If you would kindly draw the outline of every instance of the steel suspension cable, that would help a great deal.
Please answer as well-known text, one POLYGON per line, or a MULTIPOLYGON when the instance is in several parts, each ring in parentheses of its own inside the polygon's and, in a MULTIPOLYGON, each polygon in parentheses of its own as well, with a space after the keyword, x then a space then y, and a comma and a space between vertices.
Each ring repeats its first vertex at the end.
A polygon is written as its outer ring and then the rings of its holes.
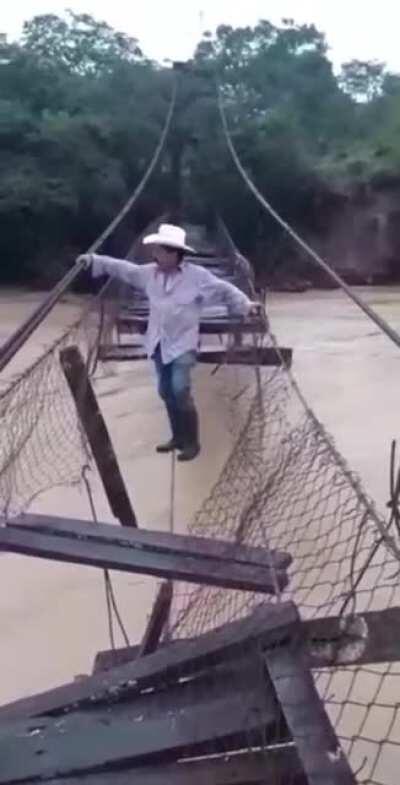
MULTIPOLYGON (((65 292, 84 268, 85 263, 81 261, 76 263, 45 297, 39 305, 21 325, 13 333, 3 344, 0 348, 0 372, 4 369, 57 303, 65 292)), ((156 148, 152 158, 140 182, 132 194, 112 221, 88 249, 88 253, 95 253, 109 237, 138 200, 152 175, 163 151, 170 128, 176 104, 177 83, 175 79, 166 119, 156 148)))

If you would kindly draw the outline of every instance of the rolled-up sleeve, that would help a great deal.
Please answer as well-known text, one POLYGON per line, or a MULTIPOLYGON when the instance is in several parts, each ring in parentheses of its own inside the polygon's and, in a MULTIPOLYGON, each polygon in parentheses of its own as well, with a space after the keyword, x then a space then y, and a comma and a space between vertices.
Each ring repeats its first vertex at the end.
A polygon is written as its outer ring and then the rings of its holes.
POLYGON ((149 273, 153 265, 139 265, 129 261, 118 259, 112 257, 99 255, 94 254, 92 258, 92 266, 91 268, 93 277, 98 277, 104 275, 108 275, 125 283, 135 288, 145 288, 149 273))
POLYGON ((219 278, 203 268, 199 268, 199 284, 200 294, 204 304, 213 305, 221 303, 227 306, 228 310, 232 313, 244 316, 248 314, 253 302, 239 289, 234 285, 219 278))

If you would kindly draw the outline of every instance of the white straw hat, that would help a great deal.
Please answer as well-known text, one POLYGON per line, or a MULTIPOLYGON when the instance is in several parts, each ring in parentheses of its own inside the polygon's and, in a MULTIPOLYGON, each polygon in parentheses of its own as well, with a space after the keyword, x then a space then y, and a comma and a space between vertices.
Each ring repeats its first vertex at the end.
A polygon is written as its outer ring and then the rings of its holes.
POLYGON ((170 224, 161 224, 157 233, 146 236, 143 240, 143 245, 147 245, 152 244, 170 247, 186 251, 190 253, 195 253, 195 250, 186 244, 186 231, 180 227, 170 224))

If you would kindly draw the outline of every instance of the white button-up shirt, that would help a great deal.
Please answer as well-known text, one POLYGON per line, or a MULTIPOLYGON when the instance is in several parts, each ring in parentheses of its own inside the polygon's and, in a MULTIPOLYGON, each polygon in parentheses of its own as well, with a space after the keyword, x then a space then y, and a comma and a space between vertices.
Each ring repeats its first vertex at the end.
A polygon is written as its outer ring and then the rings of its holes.
POLYGON ((135 288, 140 288, 145 291, 149 301, 150 310, 146 341, 146 349, 148 356, 152 356, 158 344, 160 345, 162 361, 166 365, 187 351, 197 350, 199 337, 199 325, 202 308, 206 305, 224 304, 230 312, 239 315, 246 315, 251 305, 249 298, 235 286, 218 278, 204 268, 185 261, 173 273, 165 273, 154 263, 140 265, 110 257, 93 255, 92 272, 94 276, 107 274, 118 279, 135 288))

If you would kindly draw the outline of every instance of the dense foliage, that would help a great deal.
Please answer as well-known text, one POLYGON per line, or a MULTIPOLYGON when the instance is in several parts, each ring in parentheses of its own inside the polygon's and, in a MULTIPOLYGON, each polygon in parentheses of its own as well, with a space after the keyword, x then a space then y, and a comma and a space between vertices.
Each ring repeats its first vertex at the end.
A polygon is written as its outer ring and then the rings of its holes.
MULTIPOLYGON (((128 220, 110 246, 115 251, 125 251, 134 230, 154 215, 183 204, 198 212, 216 208, 223 214, 238 243, 253 255, 259 243, 269 243, 279 257, 279 233, 263 216, 239 180, 224 143, 217 109, 215 79, 219 79, 238 152, 259 187, 282 213, 302 229, 316 220, 317 207, 333 187, 351 188, 361 183, 400 175, 400 77, 387 72, 383 64, 353 61, 344 65, 339 76, 333 72, 324 38, 313 26, 298 26, 286 19, 278 28, 263 20, 255 28, 220 27, 214 36, 206 35, 199 45, 193 61, 180 71, 177 110, 166 153, 134 217, 128 220)), ((87 16, 69 13, 66 17, 40 16, 26 23, 20 42, 12 43, 0 36, 0 244, 2 281, 55 280, 77 252, 85 248, 110 219, 140 179, 158 141, 171 94, 173 71, 147 60, 136 41, 87 16)))

